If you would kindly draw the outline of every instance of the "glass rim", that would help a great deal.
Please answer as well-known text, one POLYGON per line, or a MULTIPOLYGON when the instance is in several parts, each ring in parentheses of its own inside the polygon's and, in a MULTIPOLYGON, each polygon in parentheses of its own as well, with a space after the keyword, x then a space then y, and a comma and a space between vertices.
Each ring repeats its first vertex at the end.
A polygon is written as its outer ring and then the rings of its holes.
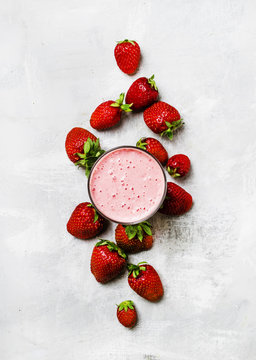
POLYGON ((138 147, 130 145, 122 145, 110 149, 110 150, 105 151, 95 162, 92 167, 88 178, 87 185, 88 194, 91 202, 96 211, 104 218, 110 221, 118 224, 127 225, 135 225, 147 220, 155 215, 161 206, 165 198, 167 191, 167 180, 165 172, 163 167, 159 160, 157 158, 147 151, 138 147), (164 181, 165 187, 161 200, 158 207, 157 206, 155 210, 150 216, 146 216, 139 221, 125 222, 119 222, 110 218, 102 213, 95 204, 92 198, 90 189, 90 185, 91 175, 98 162, 106 155, 116 150, 121 149, 125 149, 127 148, 136 149, 136 150, 144 152, 151 157, 157 162, 161 169, 164 177, 164 181))

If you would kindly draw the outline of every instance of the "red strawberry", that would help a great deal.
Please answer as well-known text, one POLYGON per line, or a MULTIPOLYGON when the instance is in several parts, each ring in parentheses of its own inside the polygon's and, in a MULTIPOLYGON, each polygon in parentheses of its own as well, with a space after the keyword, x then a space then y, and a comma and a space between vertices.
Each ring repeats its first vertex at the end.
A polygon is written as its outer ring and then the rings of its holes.
POLYGON ((99 130, 103 130, 112 127, 117 124, 120 120, 122 111, 128 112, 132 111, 131 108, 131 103, 130 105, 126 104, 123 104, 124 97, 124 93, 121 93, 119 98, 115 101, 110 100, 102 103, 95 109, 91 116, 90 123, 93 128, 99 130))
POLYGON ((115 48, 114 53, 115 58, 118 66, 121 70, 122 71, 127 74, 133 74, 137 69, 139 64, 140 58, 140 48, 136 41, 133 41, 125 39, 124 41, 119 41, 115 48))
POLYGON ((98 157, 102 155, 105 151, 101 149, 98 139, 92 134, 88 131, 82 128, 73 128, 68 134, 66 138, 65 146, 67 154, 71 161, 75 163, 75 165, 81 166, 85 168, 85 171, 87 178, 94 163, 98 157))
POLYGON ((155 102, 157 100, 158 96, 158 90, 155 83, 154 79, 154 75, 152 75, 152 77, 148 79, 146 77, 142 77, 133 82, 128 91, 126 95, 126 100, 125 98, 126 103, 131 104, 132 102, 132 110, 134 110, 138 111, 144 109, 144 108, 149 106, 155 102))
POLYGON ((176 184, 172 182, 168 182, 167 185, 167 194, 162 206, 159 210, 159 212, 160 212, 167 215, 181 215, 188 211, 191 208, 192 204, 192 196, 181 187, 176 184))
POLYGON ((119 275, 124 270, 127 256, 116 244, 110 241, 106 240, 100 240, 95 246, 92 253, 91 260, 91 272, 95 277, 97 281, 101 283, 105 283, 113 279, 119 275))
POLYGON ((85 202, 79 204, 72 213, 70 218, 67 224, 67 230, 69 233, 77 238, 85 240, 86 239, 92 238, 96 236, 101 233, 107 220, 100 216, 89 202, 85 202))
POLYGON ((123 226, 125 225, 118 224, 115 230, 115 237, 117 245, 123 249, 127 253, 135 253, 152 248, 153 240, 151 229, 150 227, 151 225, 147 222, 142 222, 141 224, 135 225, 123 226))
POLYGON ((137 321, 137 314, 136 309, 133 302, 130 300, 126 300, 119 304, 117 308, 117 317, 120 323, 124 326, 130 328, 134 327, 137 321))
POLYGON ((161 165, 165 165, 168 159, 168 154, 166 150, 161 143, 157 140, 153 138, 142 138, 137 142, 136 146, 147 151, 160 161, 161 165))
POLYGON ((129 271, 128 282, 130 286, 137 294, 150 301, 156 301, 160 299, 163 295, 163 287, 159 276, 155 269, 151 265, 144 263, 146 262, 142 262, 137 265, 129 264, 127 266, 129 271))
POLYGON ((174 107, 164 102, 160 101, 155 103, 148 108, 144 111, 144 120, 147 126, 155 133, 168 136, 171 141, 173 137, 173 131, 182 126, 182 121, 179 113, 174 107))
POLYGON ((73 163, 77 162, 80 158, 77 154, 78 153, 83 153, 84 147, 84 145, 89 137, 92 141, 96 142, 97 138, 92 133, 85 129, 79 127, 75 127, 68 133, 66 138, 65 145, 66 151, 69 158, 73 163))
POLYGON ((180 154, 179 154, 172 156, 168 161, 167 166, 167 170, 170 175, 174 177, 183 177, 189 172, 190 168, 190 160, 186 155, 180 154))

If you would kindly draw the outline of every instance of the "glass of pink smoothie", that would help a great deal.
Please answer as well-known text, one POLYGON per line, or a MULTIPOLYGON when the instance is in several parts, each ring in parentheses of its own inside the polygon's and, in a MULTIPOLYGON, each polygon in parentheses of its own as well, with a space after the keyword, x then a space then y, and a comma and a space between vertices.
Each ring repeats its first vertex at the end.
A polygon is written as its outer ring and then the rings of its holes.
POLYGON ((133 146, 122 146, 113 149, 103 154, 95 163, 90 173, 88 181, 88 190, 89 196, 93 205, 102 216, 114 222, 126 225, 139 223, 146 220, 155 214, 160 207, 166 195, 166 177, 162 166, 157 159, 146 151, 133 146))

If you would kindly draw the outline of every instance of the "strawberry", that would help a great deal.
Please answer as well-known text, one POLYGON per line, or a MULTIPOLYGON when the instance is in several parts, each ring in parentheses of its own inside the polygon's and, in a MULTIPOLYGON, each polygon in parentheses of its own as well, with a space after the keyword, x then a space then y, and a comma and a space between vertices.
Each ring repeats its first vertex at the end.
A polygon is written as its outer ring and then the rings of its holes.
POLYGON ((85 239, 89 239, 94 237, 101 233, 107 221, 97 213, 92 204, 88 202, 84 202, 79 204, 72 213, 70 218, 67 224, 67 230, 69 233, 77 238, 85 240, 85 239))
POLYGON ((168 182, 167 185, 167 194, 162 206, 159 210, 159 212, 160 212, 167 215, 181 215, 188 211, 191 208, 192 204, 192 196, 181 187, 176 184, 172 182, 168 182))
POLYGON ((125 252, 130 253, 135 253, 152 248, 153 240, 151 229, 151 225, 146 221, 136 225, 130 225, 126 226, 118 224, 115 230, 115 239, 118 246, 122 248, 125 252))
POLYGON ((93 165, 98 158, 99 157, 106 151, 102 150, 99 144, 99 139, 95 140, 97 141, 92 141, 89 137, 84 145, 83 152, 84 153, 77 153, 77 155, 81 158, 74 164, 85 168, 85 173, 88 178, 89 175, 93 165))
POLYGON ((116 244, 110 241, 106 240, 100 240, 95 246, 92 253, 91 260, 91 272, 95 277, 97 281, 101 283, 105 283, 113 279, 119 275, 124 270, 127 256, 116 244))
POLYGON ((136 111, 142 110, 146 107, 150 106, 152 104, 157 100, 158 96, 158 90, 154 80, 154 75, 152 75, 151 78, 147 79, 146 77, 142 77, 133 82, 128 91, 126 95, 126 97, 125 102, 130 104, 131 103, 133 104, 131 108, 136 111))
POLYGON ((124 41, 119 41, 116 46, 114 51, 114 55, 118 66, 121 70, 122 71, 127 74, 133 74, 137 69, 139 64, 140 58, 140 48, 136 41, 133 41, 125 39, 124 41))
POLYGON ((168 136, 169 139, 172 140, 174 130, 182 126, 182 120, 179 113, 175 108, 168 104, 159 100, 144 111, 144 120, 147 126, 155 133, 168 136))
POLYGON ((65 146, 68 157, 73 162, 77 165, 85 168, 85 171, 87 178, 94 163, 98 157, 102 155, 105 151, 101 149, 98 139, 91 133, 87 130, 82 128, 76 127, 71 130, 68 134, 66 138, 65 146))
POLYGON ((137 321, 137 314, 136 309, 133 302, 131 300, 128 300, 124 301, 118 305, 117 306, 117 317, 120 323, 124 326, 130 328, 134 327, 137 321))
POLYGON ((123 104, 124 97, 124 93, 121 93, 119 98, 115 101, 110 100, 102 103, 95 109, 91 116, 90 123, 93 128, 99 130, 103 130, 112 127, 118 123, 120 121, 121 117, 122 111, 128 112, 132 111, 130 106, 133 104, 127 105, 129 104, 123 104))
POLYGON ((168 161, 167 166, 167 170, 170 175, 175 178, 176 177, 183 177, 189 172, 190 168, 190 160, 186 155, 180 154, 179 154, 172 156, 168 161))
POLYGON ((137 265, 129 264, 127 265, 129 272, 128 278, 128 282, 130 286, 137 294, 150 301, 156 301, 160 299, 163 295, 163 288, 162 283, 158 274, 154 268, 150 265, 145 262, 141 262, 137 265))
POLYGON ((70 131, 67 135, 65 143, 65 147, 67 154, 69 158, 73 163, 77 162, 80 158, 77 154, 78 153, 82 153, 84 149, 84 145, 89 137, 92 141, 96 142, 97 138, 92 133, 85 129, 78 127, 76 127, 71 130, 70 131))
POLYGON ((162 165, 165 165, 168 159, 168 154, 166 150, 161 143, 157 140, 153 138, 142 138, 137 142, 136 146, 147 151, 151 154, 157 159, 159 160, 162 165))

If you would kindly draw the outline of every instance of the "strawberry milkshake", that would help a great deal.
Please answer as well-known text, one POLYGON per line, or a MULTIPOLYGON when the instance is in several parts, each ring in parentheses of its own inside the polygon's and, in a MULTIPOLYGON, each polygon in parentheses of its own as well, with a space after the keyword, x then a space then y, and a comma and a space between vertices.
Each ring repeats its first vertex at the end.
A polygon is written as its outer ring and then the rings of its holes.
POLYGON ((123 146, 111 150, 107 152, 98 159, 92 168, 88 182, 88 190, 91 201, 100 214, 112 221, 123 224, 133 224, 142 222, 154 215, 161 205, 165 197, 166 191, 166 178, 162 167, 158 160, 144 150, 131 146, 123 146))

